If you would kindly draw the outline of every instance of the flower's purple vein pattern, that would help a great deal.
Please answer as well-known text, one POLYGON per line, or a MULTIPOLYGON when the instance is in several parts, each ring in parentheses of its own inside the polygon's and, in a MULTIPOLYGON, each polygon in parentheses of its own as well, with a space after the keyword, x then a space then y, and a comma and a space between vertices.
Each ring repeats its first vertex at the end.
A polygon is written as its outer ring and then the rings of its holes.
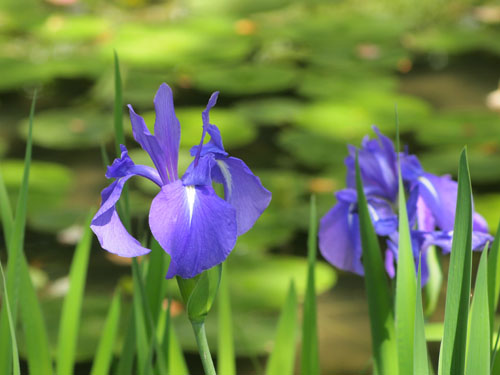
POLYGON ((209 111, 216 103, 219 92, 213 93, 202 115, 203 124, 201 142, 191 150, 194 159, 180 180, 177 167, 180 138, 180 124, 175 114, 172 91, 167 84, 162 84, 154 99, 156 118, 154 126, 155 135, 150 133, 143 119, 129 106, 130 115, 134 138, 150 156, 155 168, 135 164, 129 156, 126 147, 121 145, 121 156, 108 167, 106 177, 115 179, 102 193, 101 206, 92 221, 91 226, 103 249, 123 257, 133 257, 146 254, 151 251, 144 247, 127 232, 118 215, 116 206, 126 181, 133 176, 142 176, 157 184, 160 190, 152 202, 149 214, 149 223, 152 234, 162 247, 172 258, 166 278, 178 277, 191 278, 225 260, 234 247, 237 237, 249 230, 270 203, 271 194, 242 160, 230 156, 224 149, 219 128, 210 123, 209 111), (212 181, 223 184, 225 193, 224 199, 218 196, 212 187, 212 181), (210 141, 204 144, 206 132, 211 136, 210 141))
MULTIPOLYGON (((417 265, 420 252, 422 256, 422 280, 424 284, 427 279, 428 273, 426 258, 426 251, 429 246, 434 245, 441 247, 444 253, 451 251, 451 247, 458 185, 449 175, 438 176, 425 172, 416 156, 405 152, 400 153, 401 171, 407 198, 407 209, 411 230, 412 247, 417 265)), ((386 239, 385 264, 387 273, 393 278, 398 252, 398 221, 397 214, 398 180, 397 155, 392 141, 381 133, 377 128, 373 127, 377 139, 364 138, 361 147, 358 151, 359 163, 369 210, 376 233, 386 239)), ((362 254, 360 237, 355 178, 355 146, 348 146, 349 154, 345 160, 347 171, 347 188, 336 193, 337 203, 320 221, 319 244, 322 255, 332 264, 340 269, 363 275, 364 271, 361 259, 362 254)), ((488 233, 487 223, 478 213, 473 214, 473 250, 481 250, 492 238, 488 233)))

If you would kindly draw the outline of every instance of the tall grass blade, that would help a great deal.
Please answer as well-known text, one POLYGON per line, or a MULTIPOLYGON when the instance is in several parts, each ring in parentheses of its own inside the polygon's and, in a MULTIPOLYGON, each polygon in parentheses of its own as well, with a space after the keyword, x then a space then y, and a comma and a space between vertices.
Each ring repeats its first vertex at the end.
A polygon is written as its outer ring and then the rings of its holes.
POLYGON ((136 350, 135 316, 133 308, 130 313, 129 320, 121 352, 116 370, 115 375, 132 375, 134 361, 136 350))
POLYGON ((69 289, 63 303, 60 324, 57 351, 57 360, 56 373, 59 375, 68 375, 73 373, 78 338, 80 325, 80 319, 85 287, 89 258, 92 241, 92 234, 90 228, 90 224, 93 214, 91 211, 84 225, 84 233, 76 248, 71 267, 69 277, 69 289))
POLYGON ((2 224, 2 228, 5 240, 6 248, 10 241, 14 219, 13 218, 12 210, 7 191, 3 178, 1 171, 0 172, 0 217, 2 224))
POLYGON ((421 285, 421 264, 419 264, 416 293, 415 314, 414 336, 413 355, 413 374, 418 375, 430 375, 427 345, 425 334, 425 326, 422 302, 422 290, 419 286, 421 285))
POLYGON ((47 375, 53 373, 52 357, 50 347, 47 329, 38 297, 29 273, 29 268, 24 254, 21 254, 20 270, 21 286, 20 310, 21 314, 21 320, 26 344, 29 375, 47 375))
POLYGON ((395 312, 396 334, 398 346, 398 361, 400 374, 411 374, 413 367, 413 353, 415 322, 415 309, 417 284, 415 278, 415 266, 413 256, 412 245, 406 205, 405 193, 400 170, 399 171, 399 237, 395 300, 395 312))
POLYGON ((384 268, 377 236, 372 224, 368 209, 368 205, 363 188, 358 158, 356 153, 356 181, 358 200, 358 211, 360 224, 361 240, 363 252, 363 262, 365 273, 365 285, 367 294, 370 319, 372 343, 372 347, 374 362, 374 372, 379 375, 389 375, 398 374, 397 349, 392 308, 392 302, 388 283, 384 268))
POLYGON ((286 300, 279 319, 274 347, 268 360, 266 371, 266 375, 293 375, 297 333, 297 309, 298 307, 297 296, 294 283, 291 281, 286 300))
POLYGON ((20 375, 20 367, 16 336, 15 328, 14 323, 12 317, 8 295, 5 277, 2 265, 0 264, 0 269, 2 280, 5 308, 7 312, 11 342, 12 348, 11 346, 13 369, 13 375, 20 375))
POLYGON ((134 313, 136 317, 137 350, 139 361, 139 373, 149 374, 153 370, 152 365, 153 353, 156 353, 157 359, 158 375, 166 374, 166 365, 164 355, 158 342, 156 336, 156 327, 153 320, 143 283, 142 273, 136 258, 133 258, 132 263, 133 274, 134 292, 133 305, 134 303, 134 313))
POLYGON ((115 95, 114 106, 114 121, 115 141, 116 151, 117 155, 121 155, 120 144, 125 144, 125 141, 123 125, 123 104, 122 83, 120 71, 119 60, 118 55, 116 51, 114 51, 114 81, 115 85, 114 90, 115 95))
POLYGON ((306 289, 304 303, 302 330, 301 375, 320 375, 319 365, 318 334, 317 329, 317 312, 315 286, 315 265, 316 261, 318 221, 317 216, 316 199, 313 194, 310 201, 310 217, 308 241, 308 269, 306 289))
MULTIPOLYGON (((29 274, 29 268, 24 253, 20 253, 20 285, 22 298, 20 300, 21 323, 24 329, 25 340, 27 349, 27 356, 29 371, 31 375, 44 375, 52 373, 52 361, 49 342, 44 319, 37 295, 29 274)), ((3 225, 5 242, 7 248, 10 241, 13 222, 12 212, 5 185, 0 172, 0 212, 3 225)))
POLYGON ((189 373, 183 354, 182 349, 179 343, 173 325, 172 327, 171 308, 172 299, 169 299, 167 310, 162 309, 160 314, 159 321, 157 328, 158 337, 160 338, 162 350, 165 355, 165 362, 167 363, 168 375, 179 374, 187 374, 189 373))
POLYGON ((114 352, 114 348, 119 326, 121 306, 121 294, 119 290, 117 290, 114 296, 102 331, 102 335, 99 342, 91 371, 91 375, 108 375, 113 358, 114 352))
POLYGON ((471 283, 471 261, 472 213, 472 196, 469 169, 465 147, 460 156, 458 179, 458 189, 456 213, 448 279, 448 286, 446 298, 443 339, 441 345, 439 368, 439 375, 451 375, 465 373, 465 357, 469 309, 469 303, 471 283))
POLYGON ((217 373, 220 375, 236 375, 235 353, 234 350, 232 318, 229 286, 227 278, 227 263, 222 265, 222 274, 219 288, 218 297, 218 340, 217 363, 217 373))
POLYGON ((499 254, 500 250, 500 223, 499 223, 495 237, 490 249, 488 257, 488 297, 489 311, 490 331, 491 341, 493 344, 493 337, 495 316, 495 312, 498 306, 500 291, 500 258, 499 254))
POLYGON ((168 268, 168 260, 165 252, 161 247, 156 240, 153 239, 151 245, 151 251, 149 256, 147 274, 146 272, 145 289, 147 298, 152 317, 153 323, 156 327, 158 320, 166 290, 166 282, 165 278, 168 268))
POLYGON ((470 314, 469 341, 467 346, 466 371, 466 375, 488 375, 490 372, 490 349, 491 351, 490 338, 489 309, 488 304, 488 280, 487 273, 488 269, 487 260, 487 250, 485 249, 482 254, 478 270, 470 314))
POLYGON ((140 275, 139 266, 136 259, 132 258, 133 282, 133 292, 134 290, 133 302, 135 322, 134 321, 135 330, 137 358, 138 374, 141 375, 146 375, 150 374, 152 370, 152 366, 149 354, 150 344, 149 346, 148 333, 146 319, 141 298, 140 275))
MULTIPOLYGON (((25 229, 28 192, 32 150, 32 140, 33 124, 37 93, 35 90, 30 110, 28 134, 25 153, 23 177, 18 198, 14 220, 11 226, 8 224, 3 224, 5 229, 5 225, 10 226, 11 231, 5 235, 10 237, 7 246, 8 255, 7 276, 7 287, 11 312, 12 323, 16 328, 18 305, 18 299, 21 277, 26 276, 21 274, 20 266, 23 255, 23 248, 25 229)), ((11 372, 11 367, 12 351, 11 340, 9 335, 0 335, 0 374, 7 374, 11 372)), ((4 304, 0 313, 0 332, 7 332, 9 328, 8 314, 4 304)), ((3 208, 1 214, 8 218, 8 208, 3 208)), ((8 200, 6 194, 2 199, 8 200)))

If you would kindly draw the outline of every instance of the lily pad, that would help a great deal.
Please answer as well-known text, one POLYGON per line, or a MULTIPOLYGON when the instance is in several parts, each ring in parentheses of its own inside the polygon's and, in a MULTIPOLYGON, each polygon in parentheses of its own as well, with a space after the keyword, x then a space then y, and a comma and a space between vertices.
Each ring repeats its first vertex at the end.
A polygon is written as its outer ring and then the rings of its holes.
POLYGON ((250 41, 236 34, 214 32, 213 28, 209 30, 200 30, 193 24, 183 25, 179 24, 166 26, 158 24, 144 23, 129 23, 120 28, 113 43, 122 61, 137 67, 173 67, 180 63, 196 66, 200 63, 220 62, 232 62, 242 59, 251 49, 250 41), (213 48, 217 45, 224 45, 224 48, 213 48))
MULTIPOLYGON (((71 110, 53 110, 37 113, 34 126, 33 135, 33 143, 47 148, 60 149, 74 149, 91 147, 96 146, 110 139, 113 133, 112 124, 112 119, 109 115, 85 108, 75 108, 71 110)), ((24 120, 20 129, 21 135, 26 139, 28 128, 28 120, 24 120)))
POLYGON ((87 15, 76 15, 68 16, 64 14, 52 14, 36 31, 38 35, 47 40, 58 42, 80 42, 91 41, 103 36, 111 31, 109 21, 104 18, 87 15))
POLYGON ((347 143, 334 140, 308 131, 291 129, 280 133, 278 140, 281 147, 287 151, 293 158, 298 160, 309 167, 316 168, 321 168, 327 166, 337 165, 342 168, 344 159, 347 155, 347 143))
POLYGON ((236 110, 241 113, 242 116, 260 125, 267 126, 277 126, 293 122, 293 120, 300 112, 303 106, 303 103, 295 99, 282 97, 274 97, 276 98, 263 99, 248 101, 243 101, 236 106, 236 110))
POLYGON ((500 130, 498 126, 494 126, 498 123, 498 114, 484 111, 454 111, 441 113, 431 118, 427 122, 423 122, 417 133, 417 139, 425 145, 438 146, 452 145, 458 147, 466 144, 470 145, 482 143, 490 143, 492 139, 498 139, 500 136, 500 130))
MULTIPOLYGON (((66 227, 72 224, 68 221, 68 217, 64 215, 64 203, 68 196, 74 180, 73 172, 68 168, 58 164, 47 162, 33 161, 31 164, 29 185, 28 202, 28 221, 31 227, 43 230, 55 223, 44 222, 49 216, 51 221, 55 218, 48 213, 56 213, 57 218, 66 217, 66 227), (43 219, 39 220, 42 215, 43 219)), ((11 200, 12 207, 15 207, 24 169, 24 162, 20 160, 5 160, 0 163, 0 169, 9 193, 11 200)))
POLYGON ((288 90, 294 87, 298 78, 298 73, 297 69, 289 65, 247 65, 240 65, 201 70, 197 71, 193 76, 193 85, 205 91, 214 91, 218 90, 228 95, 248 95, 278 92, 288 90))
MULTIPOLYGON (((500 154, 492 152, 485 143, 484 148, 476 147, 468 147, 468 157, 471 173, 472 184, 477 183, 491 183, 500 181, 500 171, 497 169, 500 162, 500 154)), ((432 151, 418 155, 425 169, 432 173, 439 174, 451 174, 456 176, 458 167, 458 155, 463 145, 458 144, 453 147, 444 147, 440 149, 432 149, 432 151)))

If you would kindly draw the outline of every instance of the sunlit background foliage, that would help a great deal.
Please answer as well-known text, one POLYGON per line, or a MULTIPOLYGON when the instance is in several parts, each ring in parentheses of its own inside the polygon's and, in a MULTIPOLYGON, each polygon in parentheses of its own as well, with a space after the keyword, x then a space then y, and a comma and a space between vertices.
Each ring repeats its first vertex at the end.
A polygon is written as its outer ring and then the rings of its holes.
MULTIPOLYGON (((14 203, 23 169, 23 149, 28 127, 27 116, 32 88, 40 89, 33 139, 35 145, 31 172, 26 250, 46 314, 52 338, 55 342, 62 298, 67 289, 68 265, 89 207, 99 205, 99 192, 106 184, 100 147, 103 142, 113 156, 113 50, 119 54, 122 72, 124 103, 132 103, 151 126, 154 121, 152 97, 161 82, 168 82, 174 90, 176 109, 182 128, 180 171, 189 164, 188 148, 199 141, 202 110, 211 92, 220 89, 219 103, 210 116, 223 135, 226 148, 233 155, 243 158, 273 194, 271 205, 251 231, 240 238, 229 260, 229 276, 234 316, 236 348, 243 369, 256 372, 271 347, 279 309, 284 301, 290 277, 295 278, 299 296, 303 296, 306 270, 306 238, 309 193, 317 193, 319 216, 335 203, 332 192, 344 186, 343 160, 347 153, 346 143, 358 144, 374 123, 386 134, 394 135, 395 107, 397 103, 402 139, 430 173, 456 175, 458 150, 467 143, 476 208, 494 229, 500 207, 500 118, 500 70, 500 1, 420 1, 418 7, 411 1, 238 0, 187 1, 135 0, 3 0, 0 6, 0 167, 14 203)), ((349 373, 368 368, 370 353, 367 312, 360 278, 334 272, 330 266, 320 262, 317 269, 317 291, 323 293, 319 299, 320 354, 324 373, 349 373)), ((93 354, 117 280, 131 291, 130 271, 123 259, 114 258, 95 245, 91 256, 78 356, 84 366, 93 354)), ((136 181, 130 192, 135 232, 145 229, 150 198, 156 193, 149 186, 136 181)), ((186 352, 195 352, 195 344, 180 301, 172 306, 179 338, 186 352)), ((129 151, 136 163, 148 163, 147 155, 137 148, 129 151)), ((208 339, 215 342, 216 324, 207 319, 208 339)), ((170 292, 177 297, 174 283, 170 292)), ((125 129, 131 130, 126 117, 125 129)))

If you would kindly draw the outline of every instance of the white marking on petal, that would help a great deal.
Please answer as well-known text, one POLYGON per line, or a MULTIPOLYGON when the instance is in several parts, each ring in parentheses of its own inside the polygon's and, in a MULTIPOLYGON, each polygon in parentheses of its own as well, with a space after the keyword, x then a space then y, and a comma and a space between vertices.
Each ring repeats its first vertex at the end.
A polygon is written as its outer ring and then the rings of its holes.
POLYGON ((227 163, 221 160, 217 160, 217 163, 219 167, 227 186, 227 195, 226 200, 227 200, 231 197, 232 191, 232 177, 230 172, 227 163))
POLYGON ((196 191, 194 185, 190 185, 185 187, 186 191, 188 205, 189 211, 189 225, 191 225, 191 222, 193 214, 194 206, 196 195, 196 191))
POLYGON ((369 210, 369 211, 373 218, 374 222, 377 222, 380 218, 375 209, 369 204, 367 205, 369 210))
POLYGON ((439 200, 439 196, 437 192, 431 182, 426 178, 421 176, 420 178, 419 176, 419 181, 427 188, 433 197, 438 203, 439 200))

